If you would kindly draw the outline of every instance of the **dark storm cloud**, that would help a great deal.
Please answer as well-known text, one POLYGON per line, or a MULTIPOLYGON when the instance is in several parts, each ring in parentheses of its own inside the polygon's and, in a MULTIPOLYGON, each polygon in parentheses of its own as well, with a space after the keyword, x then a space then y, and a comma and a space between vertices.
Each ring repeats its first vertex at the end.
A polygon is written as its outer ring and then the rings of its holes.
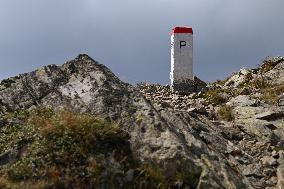
POLYGON ((169 33, 171 28, 176 25, 192 26, 194 30, 194 70, 195 74, 207 81, 223 78, 231 72, 243 67, 255 67, 265 56, 283 55, 284 43, 284 13, 281 9, 284 5, 284 0, 241 0, 237 1, 217 0, 138 0, 57 0, 1 0, 0 5, 0 78, 4 78, 21 73, 29 71, 46 64, 61 64, 68 59, 73 58, 80 53, 87 53, 97 60, 106 65, 124 80, 131 82, 144 81, 155 82, 164 84, 168 82, 170 65, 169 43, 170 39, 169 33))

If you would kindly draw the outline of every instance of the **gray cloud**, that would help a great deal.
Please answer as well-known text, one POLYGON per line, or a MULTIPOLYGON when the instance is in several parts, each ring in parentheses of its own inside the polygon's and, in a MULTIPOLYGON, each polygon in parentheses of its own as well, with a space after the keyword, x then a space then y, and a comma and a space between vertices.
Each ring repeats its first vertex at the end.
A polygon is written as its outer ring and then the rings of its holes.
POLYGON ((265 56, 283 55, 284 43, 284 13, 282 9, 284 5, 284 0, 240 0, 236 1, 218 0, 214 1, 208 0, 108 0, 47 0, 1 0, 0 5, 0 78, 4 78, 32 70, 45 64, 61 64, 68 59, 75 57, 79 53, 87 53, 100 62, 106 65, 124 80, 131 82, 146 81, 157 83, 168 83, 170 64, 169 42, 170 38, 169 34, 172 27, 178 25, 192 26, 194 30, 194 66, 195 74, 206 81, 211 81, 222 78, 242 67, 255 67, 265 56))

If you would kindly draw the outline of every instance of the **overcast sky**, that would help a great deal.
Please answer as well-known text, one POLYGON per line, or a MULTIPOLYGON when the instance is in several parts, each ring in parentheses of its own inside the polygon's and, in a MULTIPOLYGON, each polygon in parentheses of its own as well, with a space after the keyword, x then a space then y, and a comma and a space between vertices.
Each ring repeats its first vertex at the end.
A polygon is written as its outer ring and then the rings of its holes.
POLYGON ((170 61, 170 31, 173 26, 192 26, 194 31, 194 74, 206 81, 212 81, 226 77, 230 73, 244 67, 256 67, 266 56, 284 55, 284 0, 0 0, 0 80, 5 78, 33 70, 44 65, 53 64, 61 65, 66 61, 76 57, 80 53, 86 53, 101 63, 106 65, 117 75, 125 81, 133 83, 141 81, 164 84, 169 83, 170 61))

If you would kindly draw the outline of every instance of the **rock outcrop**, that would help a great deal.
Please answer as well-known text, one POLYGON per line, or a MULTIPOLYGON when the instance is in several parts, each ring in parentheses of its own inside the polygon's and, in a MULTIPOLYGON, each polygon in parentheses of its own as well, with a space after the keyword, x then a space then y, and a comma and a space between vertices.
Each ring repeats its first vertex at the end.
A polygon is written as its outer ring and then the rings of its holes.
MULTIPOLYGON (((95 61, 86 55, 79 55, 78 57, 60 66, 50 65, 29 73, 24 74, 1 81, 0 88, 0 124, 1 128, 9 127, 7 116, 10 112, 33 109, 37 107, 46 106, 56 109, 68 109, 79 114, 89 113, 116 124, 129 135, 131 155, 136 158, 138 163, 152 163, 158 168, 165 170, 167 180, 170 188, 198 188, 202 189, 213 188, 275 188, 283 185, 283 157, 282 153, 284 132, 282 124, 284 119, 282 106, 279 105, 281 97, 280 87, 282 74, 283 58, 272 59, 268 61, 269 67, 264 65, 258 69, 242 71, 225 80, 208 85, 204 91, 204 82, 198 80, 199 84, 198 92, 189 94, 179 94, 172 91, 169 86, 153 85, 143 83, 136 86, 132 86, 119 80, 109 69, 95 61), (271 86, 271 81, 279 87, 273 97, 275 101, 271 102, 265 95, 271 86), (231 116, 230 121, 219 120, 227 115, 231 116)), ((0 167, 16 162, 18 157, 14 157, 7 149, 0 149, 0 167)), ((135 178, 130 170, 121 173, 130 182, 134 182, 135 178)), ((121 181, 121 188, 125 187, 125 183, 121 181)))
MULTIPOLYGON (((284 61, 284 57, 266 58, 261 65, 255 69, 242 69, 225 80, 212 83, 207 86, 208 90, 202 92, 185 95, 180 95, 169 90, 167 86, 143 84, 138 85, 142 93, 150 100, 162 108, 172 109, 176 111, 183 111, 205 116, 207 118, 221 129, 219 132, 225 140, 232 148, 220 152, 224 154, 228 153, 232 156, 229 162, 239 162, 235 166, 242 170, 242 174, 249 180, 253 188, 279 188, 284 187, 282 178, 283 160, 279 158, 283 151, 283 142, 284 138, 283 131, 283 120, 284 122, 282 100, 284 91, 283 78, 284 68, 283 70, 284 61)), ((209 141, 213 138, 208 137, 204 137, 209 141)))

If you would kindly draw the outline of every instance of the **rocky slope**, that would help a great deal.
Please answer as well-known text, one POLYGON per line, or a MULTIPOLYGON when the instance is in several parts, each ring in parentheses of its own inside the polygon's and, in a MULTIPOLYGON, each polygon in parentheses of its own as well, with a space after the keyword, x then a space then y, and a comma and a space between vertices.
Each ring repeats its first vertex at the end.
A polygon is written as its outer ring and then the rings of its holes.
MULTIPOLYGON (((205 88, 196 87, 200 92, 189 94, 179 94, 171 91, 168 86, 142 84, 132 86, 121 81, 107 68, 85 55, 80 56, 60 66, 52 65, 24 74, 1 81, 0 88, 0 127, 1 132, 0 149, 0 185, 7 188, 28 187, 33 181, 40 188, 138 188, 274 188, 284 186, 283 176, 283 120, 284 116, 281 102, 284 86, 282 89, 284 58, 267 59, 259 68, 251 70, 242 70, 225 80, 214 83, 205 88), (51 153, 55 160, 62 157, 55 152, 62 148, 57 141, 64 141, 71 136, 82 138, 82 142, 71 140, 68 149, 86 143, 79 151, 64 151, 65 156, 73 155, 78 162, 71 166, 72 159, 50 177, 40 163, 49 164, 58 169, 59 164, 49 159, 40 160, 43 153, 51 153), (19 166, 23 161, 26 169, 37 169, 39 173, 15 178, 14 171, 7 168, 19 166), (83 175, 69 175, 67 170, 77 168, 82 168, 83 175), (49 150, 32 153, 34 144, 49 150), (89 169, 97 166, 102 167, 94 174, 90 174, 89 169), (79 118, 86 115, 104 120, 99 122, 90 118, 79 118), (86 129, 94 135, 86 138, 86 129), (96 165, 88 163, 90 159, 95 159, 96 165), (101 140, 89 142, 94 136, 101 140), (53 146, 47 145, 41 141, 52 142, 53 146), (77 156, 83 149, 85 156, 77 156), (29 138, 26 133, 35 133, 29 138), (35 128, 40 128, 38 132, 32 132, 35 128), (50 139, 53 134, 60 137, 50 139), (54 175, 59 178, 54 182, 54 175), (107 129, 102 131, 100 125, 107 129), (43 107, 45 114, 40 113, 43 107), (46 106, 52 113, 46 111, 46 106), (95 127, 89 127, 94 122, 95 127), (110 136, 105 133, 115 133, 110 136), (104 146, 102 151, 100 145, 104 146), (46 136, 46 126, 48 131, 46 136)), ((198 82, 202 87, 202 81, 198 82)))
POLYGON ((209 84, 206 92, 193 93, 188 95, 182 95, 177 93, 173 93, 168 86, 140 84, 138 86, 145 97, 162 108, 174 109, 176 111, 184 111, 201 115, 205 115, 210 121, 219 127, 223 136, 233 149, 221 152, 230 154, 232 159, 238 162, 236 166, 242 170, 242 174, 248 179, 254 188, 276 188, 278 181, 278 188, 283 187, 282 179, 283 165, 283 127, 284 115, 283 100, 284 86, 283 81, 284 67, 284 57, 266 58, 261 65, 255 69, 243 69, 224 80, 209 84))

